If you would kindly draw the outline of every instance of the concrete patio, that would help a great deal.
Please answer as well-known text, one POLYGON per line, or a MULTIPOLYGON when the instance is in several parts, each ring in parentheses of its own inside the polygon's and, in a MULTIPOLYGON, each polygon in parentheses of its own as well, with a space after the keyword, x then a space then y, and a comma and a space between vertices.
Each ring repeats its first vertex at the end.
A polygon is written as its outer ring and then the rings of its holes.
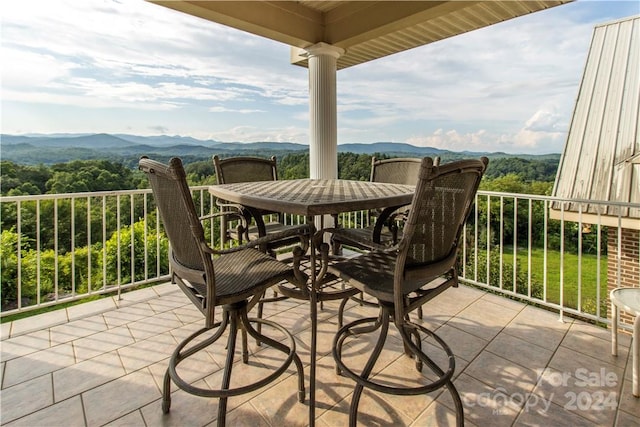
MULTIPOLYGON (((179 340, 203 325, 203 317, 173 284, 165 284, 123 294, 121 299, 110 297, 2 325, 1 424, 7 426, 215 426, 218 400, 191 396, 174 388, 171 412, 163 416, 160 403, 162 379, 169 355, 179 340)), ((457 357, 455 384, 463 400, 466 425, 477 426, 640 426, 640 399, 631 395, 630 335, 621 334, 619 357, 610 356, 610 334, 607 329, 567 318, 561 323, 557 314, 465 286, 449 290, 424 306, 424 322, 449 343, 457 357)), ((291 368, 282 378, 256 393, 229 399, 227 425, 273 426, 308 425, 308 405, 296 402, 296 377, 291 368)), ((389 396, 365 391, 360 407, 360 425, 444 426, 456 424, 451 401, 447 391, 418 396, 389 396)), ((337 304, 329 303, 319 313, 320 319, 316 424, 320 426, 347 426, 352 380, 336 375, 330 348, 337 325, 337 304)), ((289 300, 268 305, 265 316, 286 325, 296 336, 299 353, 308 376, 310 334, 307 303, 289 300)), ((416 372, 413 361, 402 354, 402 345, 397 340, 373 372, 385 382, 419 382, 425 379, 416 372)), ((194 382, 214 384, 219 380, 222 343, 186 366, 194 382)), ((265 373, 273 363, 270 350, 249 341, 252 353, 248 367, 239 363, 234 372, 239 382, 265 373)), ((367 345, 352 345, 344 355, 354 359, 350 366, 361 366, 368 350, 367 345)), ((374 310, 351 303, 346 313, 347 320, 374 314, 374 310)), ((425 344, 438 361, 439 353, 425 340, 425 344)))

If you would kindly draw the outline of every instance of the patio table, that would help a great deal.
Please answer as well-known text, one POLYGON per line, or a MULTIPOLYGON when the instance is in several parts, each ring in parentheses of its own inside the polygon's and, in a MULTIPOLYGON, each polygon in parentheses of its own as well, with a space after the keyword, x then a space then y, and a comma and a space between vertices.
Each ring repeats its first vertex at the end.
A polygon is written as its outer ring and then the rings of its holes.
MULTIPOLYGON (((411 203, 415 188, 414 186, 364 181, 333 179, 299 179, 295 180, 262 181, 215 185, 209 187, 209 193, 225 201, 244 205, 248 210, 257 209, 274 211, 304 216, 315 232, 314 218, 318 215, 336 215, 341 213, 379 208, 391 211, 411 203)), ((310 241, 311 275, 311 283, 309 284, 311 325, 312 329, 310 350, 311 356, 310 364, 309 425, 313 427, 315 420, 315 381, 317 325, 317 292, 315 268, 316 258, 315 249, 310 241)), ((259 215, 254 216, 259 226, 265 227, 259 215)))

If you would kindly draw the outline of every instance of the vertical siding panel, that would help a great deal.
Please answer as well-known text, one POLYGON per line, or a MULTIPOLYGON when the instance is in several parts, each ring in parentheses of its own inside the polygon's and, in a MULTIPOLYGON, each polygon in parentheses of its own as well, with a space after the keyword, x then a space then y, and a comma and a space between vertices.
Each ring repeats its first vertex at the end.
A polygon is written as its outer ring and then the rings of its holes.
POLYGON ((577 178, 575 183, 574 196, 581 199, 588 199, 591 195, 591 188, 597 155, 599 154, 600 137, 603 124, 605 110, 609 89, 609 83, 611 79, 613 59, 613 53, 618 31, 618 26, 607 26, 597 29, 604 33, 603 44, 600 59, 596 72, 594 88, 590 109, 586 118, 586 127, 583 142, 583 146, 577 169, 577 178))
MULTIPOLYGON (((621 121, 618 132, 618 140, 620 141, 615 154, 613 173, 608 200, 626 202, 635 200, 637 202, 640 197, 640 191, 637 176, 640 170, 640 166, 630 164, 627 159, 640 152, 638 133, 640 93, 640 18, 623 23, 631 26, 629 37, 630 43, 628 53, 628 66, 625 72, 625 87, 624 94, 621 104, 621 121)), ((628 215, 628 212, 623 212, 623 215, 628 215)))
POLYGON ((589 198, 596 200, 609 200, 611 184, 614 172, 615 154, 624 143, 618 139, 618 130, 620 123, 621 110, 626 78, 626 72, 628 67, 630 38, 632 27, 631 21, 613 27, 619 29, 616 33, 608 31, 604 49, 612 52, 612 67, 609 76, 609 90, 604 105, 605 109, 596 152, 596 163, 592 166, 593 174, 589 198))
POLYGON ((588 55, 582 81, 577 98, 567 140, 559 167, 554 194, 560 197, 570 198, 575 197, 574 191, 575 187, 577 171, 582 149, 582 143, 585 137, 586 125, 595 84, 596 73, 603 45, 604 35, 603 31, 595 31, 592 38, 591 48, 588 55))

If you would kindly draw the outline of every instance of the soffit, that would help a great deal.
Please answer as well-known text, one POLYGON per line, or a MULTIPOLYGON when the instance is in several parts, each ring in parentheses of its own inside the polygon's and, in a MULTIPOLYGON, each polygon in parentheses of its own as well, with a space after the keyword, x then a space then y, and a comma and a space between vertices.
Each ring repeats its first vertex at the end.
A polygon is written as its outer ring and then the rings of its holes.
POLYGON ((298 65, 307 67, 307 59, 304 55, 304 49, 321 42, 343 48, 346 53, 338 59, 338 69, 349 67, 524 15, 566 3, 573 0, 535 1, 306 1, 218 1, 194 0, 148 0, 154 3, 179 11, 290 45, 292 49, 291 62, 298 65))

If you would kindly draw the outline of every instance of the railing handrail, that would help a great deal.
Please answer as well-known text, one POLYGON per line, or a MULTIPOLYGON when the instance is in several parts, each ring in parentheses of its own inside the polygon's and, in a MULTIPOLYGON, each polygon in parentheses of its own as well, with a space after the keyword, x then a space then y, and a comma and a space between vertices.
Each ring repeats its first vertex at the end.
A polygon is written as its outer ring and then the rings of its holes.
MULTIPOLYGON (((52 193, 33 195, 7 196, 0 196, 0 202, 14 202, 23 201, 48 200, 78 198, 95 197, 140 194, 151 194, 152 190, 150 189, 130 189, 128 190, 109 190, 93 192, 60 193, 52 193)), ((208 185, 201 185, 197 186, 191 186, 192 191, 198 191, 208 189, 208 185)))
POLYGON ((480 195, 502 197, 512 197, 520 199, 545 200, 552 202, 575 204, 590 204, 614 206, 619 206, 634 209, 640 209, 640 203, 626 202, 611 201, 591 199, 586 199, 566 198, 557 196, 537 195, 522 193, 515 193, 480 190, 477 195, 480 195))
MULTIPOLYGON (((600 205, 617 206, 634 209, 640 209, 640 203, 612 201, 591 199, 585 199, 567 198, 556 196, 538 195, 523 193, 501 192, 497 191, 479 190, 478 195, 502 197, 511 197, 521 199, 544 200, 554 202, 576 204, 593 204, 600 205)), ((92 192, 62 193, 12 196, 0 196, 0 202, 10 202, 40 200, 47 200, 109 196, 137 194, 151 194, 151 189, 131 189, 127 190, 112 190, 92 192)), ((209 185, 189 186, 194 191, 199 191, 208 189, 209 185)))

